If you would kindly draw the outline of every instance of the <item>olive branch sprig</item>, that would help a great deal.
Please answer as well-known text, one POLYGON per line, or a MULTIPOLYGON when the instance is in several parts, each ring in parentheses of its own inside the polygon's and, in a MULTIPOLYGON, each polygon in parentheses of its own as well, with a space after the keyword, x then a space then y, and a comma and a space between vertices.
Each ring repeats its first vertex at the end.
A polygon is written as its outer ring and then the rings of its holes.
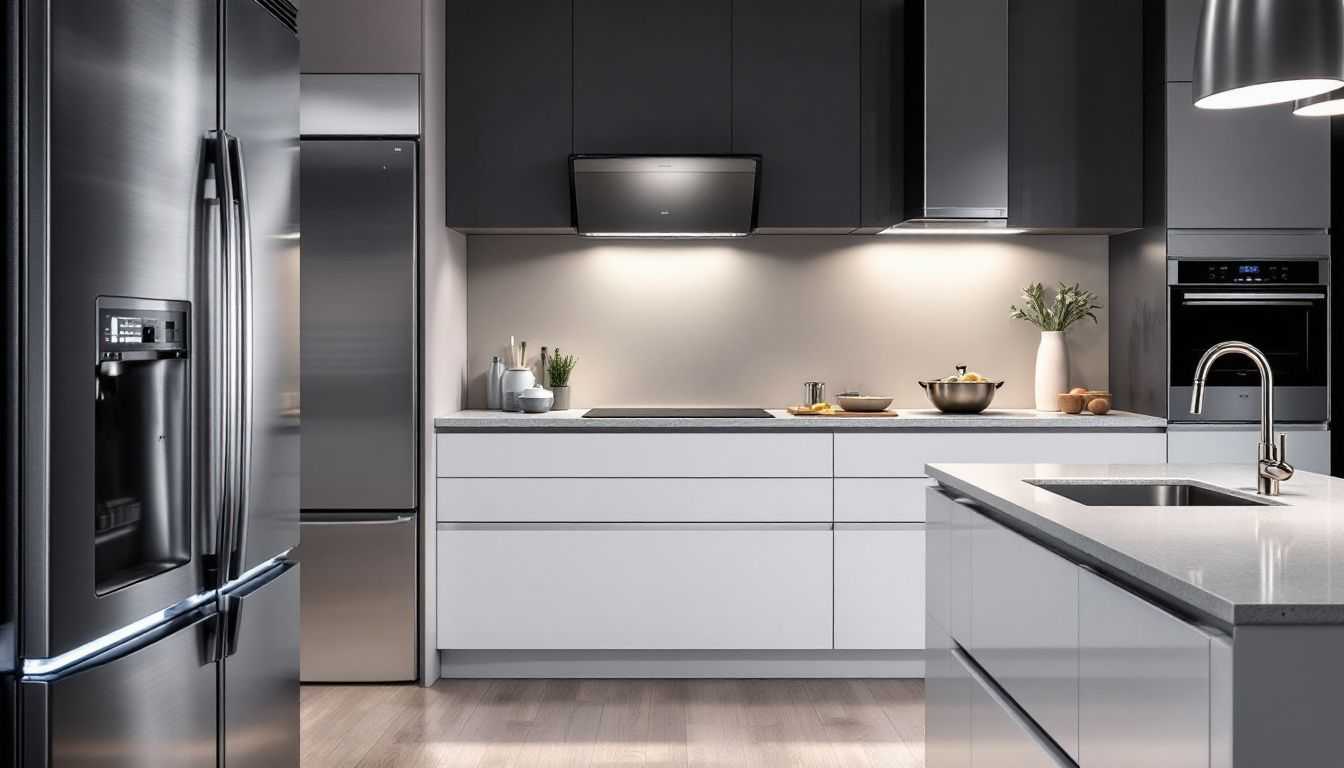
POLYGON ((1063 331, 1076 322, 1086 318, 1098 322, 1094 310, 1102 308, 1099 295, 1092 291, 1082 289, 1079 284, 1069 286, 1061 282, 1057 286, 1053 303, 1048 305, 1045 298, 1045 289, 1042 283, 1036 282, 1024 287, 1022 297, 1025 301, 1024 306, 1010 305, 1010 316, 1014 319, 1024 320, 1045 331, 1063 331))

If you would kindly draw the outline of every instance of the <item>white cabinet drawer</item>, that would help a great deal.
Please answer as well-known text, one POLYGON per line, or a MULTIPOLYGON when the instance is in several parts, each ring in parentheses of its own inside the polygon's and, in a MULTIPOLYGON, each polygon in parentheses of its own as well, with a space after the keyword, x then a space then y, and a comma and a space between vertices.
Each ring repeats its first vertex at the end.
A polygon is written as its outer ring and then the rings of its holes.
POLYGON ((438 531, 438 648, 447 649, 827 649, 832 647, 832 534, 828 526, 719 526, 623 525, 443 526, 438 531))
POLYGON ((923 478, 846 478, 835 480, 834 491, 835 522, 920 522, 924 520, 924 494, 931 481, 923 478))
POLYGON ((439 478, 437 484, 439 522, 830 522, 832 518, 832 480, 817 478, 439 478))
POLYGON ((834 546, 835 568, 835 648, 853 650, 923 649, 924 645, 925 619, 925 533, 923 524, 836 524, 834 546))
POLYGON ((830 478, 832 470, 831 434, 687 433, 539 433, 517 434, 487 433, 447 433, 437 435, 436 465, 438 477, 801 477, 830 478))
POLYGON ((1079 763, 1090 768, 1186 768, 1210 765, 1210 636, 1203 631, 1083 569, 1079 573, 1079 763))
POLYGON ((998 683, 1071 757, 1077 757, 1078 737, 1078 567, 1020 535, 977 513, 971 535, 971 623, 969 653, 998 683))
MULTIPOLYGON (((1168 461, 1173 464, 1223 464, 1227 463, 1253 465, 1257 459, 1260 437, 1259 428, 1229 429, 1212 426, 1193 427, 1181 426, 1168 429, 1168 461)), ((1330 434, 1328 430, 1295 428, 1290 425, 1279 425, 1275 430, 1286 435, 1287 461, 1299 470, 1328 474, 1331 470, 1330 434)))
POLYGON ((835 477, 924 477, 924 464, 993 462, 998 463, 1164 463, 1166 459, 1166 436, 1162 433, 1073 432, 1060 430, 1049 432, 973 432, 951 430, 934 433, 835 434, 835 477))

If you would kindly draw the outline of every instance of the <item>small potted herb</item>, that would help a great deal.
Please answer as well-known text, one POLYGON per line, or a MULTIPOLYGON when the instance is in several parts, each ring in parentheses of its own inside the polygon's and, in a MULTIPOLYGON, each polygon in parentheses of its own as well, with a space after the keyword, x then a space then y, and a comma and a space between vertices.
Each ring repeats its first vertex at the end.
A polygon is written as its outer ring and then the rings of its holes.
POLYGON ((572 355, 562 355, 557 347, 554 354, 547 362, 546 369, 549 383, 554 395, 553 410, 565 410, 570 408, 571 390, 569 384, 569 380, 578 359, 572 355))

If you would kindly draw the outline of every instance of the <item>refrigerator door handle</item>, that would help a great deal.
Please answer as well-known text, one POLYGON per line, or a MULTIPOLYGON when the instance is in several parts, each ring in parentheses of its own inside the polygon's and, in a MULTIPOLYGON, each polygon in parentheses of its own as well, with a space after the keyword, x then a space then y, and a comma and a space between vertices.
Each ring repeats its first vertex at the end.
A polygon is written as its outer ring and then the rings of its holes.
POLYGON ((235 595, 223 595, 222 600, 223 622, 223 637, 221 658, 226 658, 234 655, 238 648, 238 640, 241 627, 244 602, 242 597, 235 595))
POLYGON ((254 407, 253 368, 253 250, 245 156, 240 138, 229 136, 229 146, 235 179, 235 186, 239 209, 235 225, 236 238, 235 261, 235 295, 236 321, 234 325, 236 357, 235 362, 234 399, 237 410, 235 445, 236 480, 230 556, 231 566, 229 578, 237 576, 243 569, 250 501, 254 407))
POLYGON ((228 555, 231 550, 230 520, 234 499, 234 447, 232 433, 237 420, 233 409, 232 384, 232 302, 231 267, 237 247, 234 170, 227 132, 215 130, 210 132, 211 153, 219 224, 218 259, 210 259, 203 271, 207 285, 204 300, 207 332, 208 414, 206 454, 206 527, 213 540, 206 546, 207 556, 215 561, 210 565, 218 574, 218 584, 227 580, 228 555))
POLYGON ((417 518, 415 513, 376 513, 366 514, 343 512, 332 512, 328 513, 302 513, 300 520, 301 526, 372 526, 402 524, 413 521, 417 518))
POLYGON ((137 631, 126 633, 124 637, 116 637, 116 642, 105 645, 61 664, 42 665, 36 669, 30 664, 26 664, 22 677, 22 682, 55 682, 85 671, 125 658, 185 628, 198 624, 200 629, 200 651, 205 659, 214 659, 216 643, 212 637, 214 630, 215 605, 211 601, 197 603, 174 615, 160 619, 137 631))

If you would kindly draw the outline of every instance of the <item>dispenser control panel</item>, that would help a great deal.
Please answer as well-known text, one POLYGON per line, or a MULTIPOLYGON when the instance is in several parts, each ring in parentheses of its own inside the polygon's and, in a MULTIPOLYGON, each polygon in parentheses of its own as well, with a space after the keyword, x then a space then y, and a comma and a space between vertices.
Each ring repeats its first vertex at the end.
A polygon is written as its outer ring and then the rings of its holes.
POLYGON ((152 302, 130 299, 117 300, 106 297, 99 300, 99 361, 129 359, 136 357, 185 357, 188 347, 189 332, 187 303, 183 302, 152 302))

